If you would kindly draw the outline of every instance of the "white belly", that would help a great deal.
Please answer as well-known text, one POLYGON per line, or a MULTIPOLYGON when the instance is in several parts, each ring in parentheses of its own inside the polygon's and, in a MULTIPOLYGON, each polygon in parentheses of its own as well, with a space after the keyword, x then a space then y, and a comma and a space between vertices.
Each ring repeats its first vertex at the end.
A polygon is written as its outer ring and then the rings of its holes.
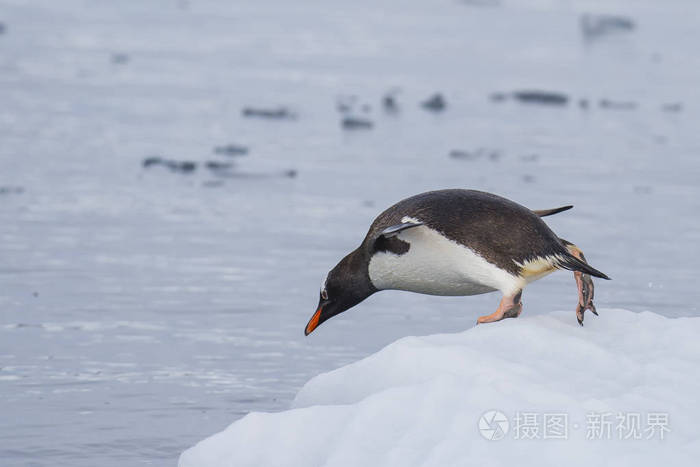
POLYGON ((470 249, 447 238, 425 225, 405 230, 398 234, 397 238, 410 244, 409 251, 402 255, 385 252, 375 253, 369 264, 369 272, 370 280, 377 289, 396 289, 434 295, 474 295, 499 290, 506 294, 514 293, 525 285, 524 280, 501 269, 490 263, 470 249))

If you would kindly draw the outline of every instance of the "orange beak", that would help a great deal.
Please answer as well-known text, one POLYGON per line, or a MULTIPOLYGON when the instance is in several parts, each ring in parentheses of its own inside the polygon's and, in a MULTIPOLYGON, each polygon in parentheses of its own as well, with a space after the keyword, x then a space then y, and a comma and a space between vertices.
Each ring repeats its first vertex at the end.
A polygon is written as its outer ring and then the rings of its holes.
POLYGON ((319 321, 323 306, 321 305, 314 314, 309 321, 305 329, 305 335, 307 336, 312 332, 313 332, 318 325, 319 325, 319 321))

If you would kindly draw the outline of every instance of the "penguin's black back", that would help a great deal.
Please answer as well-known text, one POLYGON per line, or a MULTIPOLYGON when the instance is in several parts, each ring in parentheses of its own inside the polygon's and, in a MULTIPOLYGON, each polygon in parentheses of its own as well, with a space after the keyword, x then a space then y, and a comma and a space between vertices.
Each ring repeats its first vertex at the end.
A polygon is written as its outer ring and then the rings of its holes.
POLYGON ((453 189, 446 189, 419 194, 403 200, 390 207, 378 216, 372 224, 362 245, 370 249, 374 241, 385 228, 401 223, 405 216, 417 219, 430 228, 439 232, 448 238, 470 248, 488 261, 513 274, 519 274, 520 268, 515 262, 523 263, 528 260, 555 255, 568 255, 568 251, 556 235, 537 215, 527 208, 505 198, 492 194, 475 190, 453 189))

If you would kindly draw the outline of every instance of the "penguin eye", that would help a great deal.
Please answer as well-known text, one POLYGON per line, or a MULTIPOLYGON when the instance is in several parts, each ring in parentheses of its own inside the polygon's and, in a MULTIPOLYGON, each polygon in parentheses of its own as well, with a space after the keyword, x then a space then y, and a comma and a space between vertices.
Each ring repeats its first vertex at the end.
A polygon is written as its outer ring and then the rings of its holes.
POLYGON ((321 298, 324 300, 328 300, 328 295, 326 289, 322 289, 321 292, 321 298))

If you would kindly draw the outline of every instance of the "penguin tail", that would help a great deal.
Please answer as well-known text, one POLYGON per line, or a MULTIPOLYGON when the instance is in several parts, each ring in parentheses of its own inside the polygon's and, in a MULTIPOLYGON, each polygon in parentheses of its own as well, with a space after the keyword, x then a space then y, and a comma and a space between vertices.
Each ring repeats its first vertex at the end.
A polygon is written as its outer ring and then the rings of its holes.
POLYGON ((544 217, 559 213, 570 209, 573 208, 573 205, 566 205, 568 206, 564 206, 556 208, 543 210, 533 210, 533 211, 536 215, 540 217, 544 217))
POLYGON ((563 269, 585 273, 602 279, 611 280, 608 276, 602 272, 594 268, 587 263, 567 252, 557 257, 557 266, 563 269))

